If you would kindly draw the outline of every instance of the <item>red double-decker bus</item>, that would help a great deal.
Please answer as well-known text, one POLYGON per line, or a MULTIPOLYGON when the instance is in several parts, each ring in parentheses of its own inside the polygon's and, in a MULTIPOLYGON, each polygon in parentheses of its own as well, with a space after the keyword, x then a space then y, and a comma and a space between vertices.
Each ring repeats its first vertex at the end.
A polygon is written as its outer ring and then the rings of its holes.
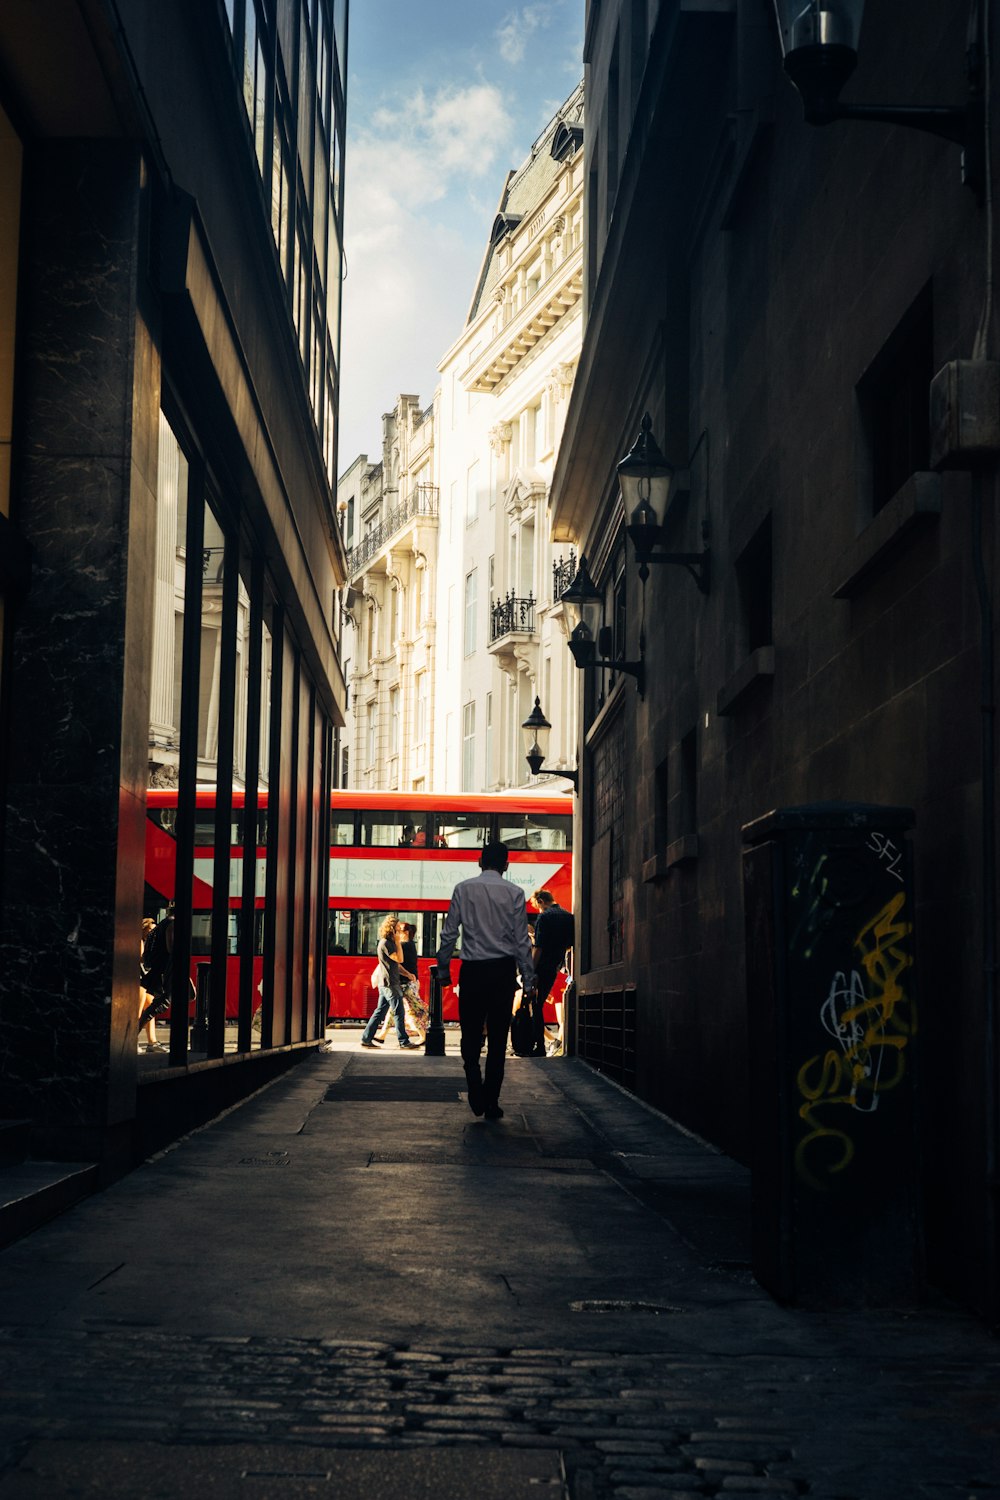
MULTIPOLYGON (((338 791, 332 795, 327 978, 329 1020, 361 1019, 370 1014, 376 998, 369 981, 374 962, 380 924, 389 912, 415 925, 419 976, 423 995, 429 994, 429 974, 452 891, 458 881, 477 875, 479 850, 488 839, 504 842, 510 853, 507 875, 527 896, 544 886, 569 910, 572 904, 572 797, 509 793, 448 795, 338 791)), ((146 873, 145 914, 158 918, 174 895, 177 792, 150 790, 147 794, 146 873)), ((197 793, 192 926, 192 978, 211 953, 215 819, 215 795, 209 791, 197 793)), ((236 1020, 238 1005, 243 860, 247 845, 242 792, 233 795, 229 880, 229 918, 226 999, 226 1020, 236 1020)), ((257 865, 253 949, 255 1010, 259 1004, 263 956, 267 847, 267 796, 260 794, 253 845, 257 865)), ((457 1019, 457 1004, 451 990, 444 991, 444 1019, 457 1019)))

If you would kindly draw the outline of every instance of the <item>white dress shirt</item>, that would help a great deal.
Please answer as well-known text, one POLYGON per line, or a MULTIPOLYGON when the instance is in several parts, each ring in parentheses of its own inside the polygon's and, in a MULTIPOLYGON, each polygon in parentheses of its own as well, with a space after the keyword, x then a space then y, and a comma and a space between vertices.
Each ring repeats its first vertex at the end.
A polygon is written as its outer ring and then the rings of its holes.
POLYGON ((535 981, 528 930, 525 899, 521 889, 494 870, 484 870, 479 876, 460 882, 454 890, 442 930, 436 962, 443 967, 449 963, 456 944, 460 926, 462 931, 461 960, 474 962, 515 957, 525 989, 535 981))

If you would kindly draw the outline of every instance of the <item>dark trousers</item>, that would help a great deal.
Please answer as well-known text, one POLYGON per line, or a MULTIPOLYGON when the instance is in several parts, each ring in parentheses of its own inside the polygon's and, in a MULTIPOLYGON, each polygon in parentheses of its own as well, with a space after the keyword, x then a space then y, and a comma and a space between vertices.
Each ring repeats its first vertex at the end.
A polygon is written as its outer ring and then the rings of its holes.
POLYGON ((461 1028, 461 1052, 471 1099, 480 1096, 487 1109, 497 1105, 504 1074, 504 1063, 516 982, 516 964, 513 957, 479 961, 462 961, 459 973, 459 1016, 461 1028), (480 1070, 480 1059, 485 1027, 487 1050, 484 1080, 480 1070))
POLYGON ((533 1038, 536 1048, 545 1048, 544 1014, 544 1005, 553 987, 562 961, 551 961, 541 957, 536 968, 536 994, 532 1004, 533 1038))

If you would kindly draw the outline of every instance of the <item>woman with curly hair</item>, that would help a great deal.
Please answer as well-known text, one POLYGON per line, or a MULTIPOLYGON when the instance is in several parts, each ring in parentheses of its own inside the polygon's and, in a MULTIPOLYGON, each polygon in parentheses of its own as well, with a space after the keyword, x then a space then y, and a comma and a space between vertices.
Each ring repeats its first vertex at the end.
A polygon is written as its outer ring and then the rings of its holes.
MULTIPOLYGON (((421 997, 418 976, 418 959, 416 943, 416 927, 412 922, 397 923, 397 929, 402 929, 400 972, 404 1010, 404 1020, 408 1034, 418 1047, 425 1044, 429 1016, 428 1008, 421 997)), ((379 1044, 383 1042, 388 1031, 391 1018, 386 1015, 372 1040, 379 1044)))
POLYGON ((391 1009, 399 1047, 408 1049, 413 1045, 408 1039, 405 1028, 402 986, 400 971, 404 925, 393 916, 389 916, 381 923, 377 953, 378 959, 377 972, 379 996, 378 1002, 362 1033, 361 1046, 372 1049, 376 1044, 373 1037, 387 1011, 391 1009))

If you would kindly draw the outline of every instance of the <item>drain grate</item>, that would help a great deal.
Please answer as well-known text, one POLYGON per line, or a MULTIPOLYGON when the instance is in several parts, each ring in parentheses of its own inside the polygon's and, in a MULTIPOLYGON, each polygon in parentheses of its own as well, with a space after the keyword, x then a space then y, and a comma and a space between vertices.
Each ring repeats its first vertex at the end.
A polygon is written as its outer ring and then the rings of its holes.
POLYGON ((458 1103, 465 1088, 465 1079, 441 1077, 437 1075, 422 1077, 399 1075, 377 1078, 369 1076, 355 1076, 348 1074, 329 1087, 324 1096, 324 1102, 445 1103, 458 1103))
POLYGON ((289 1165, 290 1159, 288 1151, 273 1151, 255 1156, 249 1156, 239 1159, 238 1164, 259 1167, 283 1167, 289 1165))
POLYGON ((683 1308, 671 1305, 632 1300, 596 1299, 586 1299, 569 1303, 571 1312, 604 1314, 615 1313, 638 1313, 656 1316, 681 1314, 685 1312, 683 1308))

